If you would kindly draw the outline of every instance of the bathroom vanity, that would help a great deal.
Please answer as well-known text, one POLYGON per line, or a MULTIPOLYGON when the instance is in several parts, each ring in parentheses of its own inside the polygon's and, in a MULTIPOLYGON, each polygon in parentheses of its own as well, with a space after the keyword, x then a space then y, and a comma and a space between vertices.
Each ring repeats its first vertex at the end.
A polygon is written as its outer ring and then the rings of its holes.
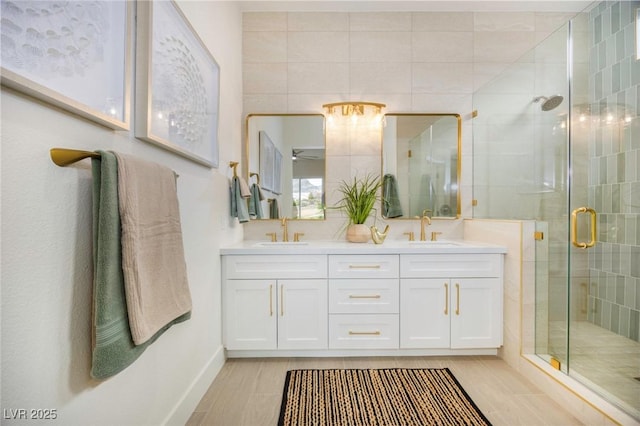
POLYGON ((381 245, 338 242, 274 243, 245 241, 239 245, 222 249, 223 321, 224 343, 230 357, 281 356, 323 356, 495 354, 502 344, 503 292, 503 258, 506 248, 471 242, 388 242, 381 245))

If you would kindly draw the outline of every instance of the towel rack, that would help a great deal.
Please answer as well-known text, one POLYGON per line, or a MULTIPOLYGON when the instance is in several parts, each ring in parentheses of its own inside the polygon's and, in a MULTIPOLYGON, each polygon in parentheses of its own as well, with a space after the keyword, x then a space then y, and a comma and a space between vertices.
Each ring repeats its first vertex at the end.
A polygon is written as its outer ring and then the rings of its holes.
POLYGON ((59 148, 52 148, 50 151, 50 155, 53 162, 60 167, 64 167, 70 165, 79 161, 86 158, 93 158, 100 159, 101 155, 95 152, 71 149, 59 148))
MULTIPOLYGON (((50 156, 53 162, 60 167, 64 167, 72 164, 84 159, 88 158, 97 159, 101 159, 101 154, 96 152, 80 150, 61 148, 51 148, 50 151, 50 156)), ((177 179, 180 175, 174 172, 174 173, 177 179)))
POLYGON ((230 161, 232 162, 229 162, 229 167, 233 169, 233 176, 236 177, 237 177, 237 167, 239 163, 234 161, 230 161))
POLYGON ((255 176, 257 181, 257 185, 260 186, 260 177, 258 173, 252 172, 251 172, 249 176, 251 177, 255 176))

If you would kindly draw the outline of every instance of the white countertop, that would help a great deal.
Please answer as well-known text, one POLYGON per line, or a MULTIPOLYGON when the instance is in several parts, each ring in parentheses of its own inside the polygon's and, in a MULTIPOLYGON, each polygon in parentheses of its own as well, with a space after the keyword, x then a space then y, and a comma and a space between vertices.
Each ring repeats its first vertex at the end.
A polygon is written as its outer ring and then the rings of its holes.
POLYGON ((272 254, 276 255, 311 254, 451 254, 474 253, 499 253, 503 254, 507 252, 506 247, 473 241, 451 240, 444 240, 435 242, 425 241, 402 241, 398 240, 386 241, 382 244, 366 243, 352 243, 345 241, 332 240, 328 241, 311 240, 300 242, 280 242, 272 243, 265 241, 243 241, 237 244, 221 248, 221 255, 259 255, 272 254))

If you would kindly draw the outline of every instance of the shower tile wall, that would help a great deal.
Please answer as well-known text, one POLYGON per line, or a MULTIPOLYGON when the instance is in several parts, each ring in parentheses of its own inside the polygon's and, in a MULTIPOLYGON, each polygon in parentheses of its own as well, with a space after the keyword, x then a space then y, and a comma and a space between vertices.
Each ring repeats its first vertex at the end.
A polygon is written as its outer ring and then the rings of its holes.
POLYGON ((635 11, 640 5, 640 1, 628 2, 603 2, 591 11, 589 21, 592 31, 589 94, 593 100, 592 115, 598 115, 601 120, 600 125, 593 126, 589 146, 590 155, 589 202, 599 213, 598 243, 590 255, 590 273, 591 277, 588 318, 594 323, 636 341, 640 341, 640 120, 640 61, 635 56, 635 11), (626 117, 632 117, 631 122, 625 122, 626 117))

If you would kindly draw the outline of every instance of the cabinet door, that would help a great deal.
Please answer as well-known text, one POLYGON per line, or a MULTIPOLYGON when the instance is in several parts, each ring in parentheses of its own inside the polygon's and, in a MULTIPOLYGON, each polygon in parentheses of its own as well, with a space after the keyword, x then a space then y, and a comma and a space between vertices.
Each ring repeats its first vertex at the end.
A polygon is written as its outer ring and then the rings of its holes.
POLYGON ((308 279, 304 280, 278 280, 278 349, 328 349, 328 295, 327 280, 321 279, 308 279))
POLYGON ((502 345, 502 292, 500 278, 468 278, 466 279, 452 279, 451 310, 451 348, 496 348, 502 345))
POLYGON ((277 301, 276 297, 277 285, 276 280, 227 280, 225 311, 226 347, 230 350, 259 349, 276 349, 277 339, 277 301))
POLYGON ((445 279, 401 279, 400 284, 400 348, 450 348, 450 334, 449 330, 450 314, 449 303, 451 292, 449 280, 445 279))

